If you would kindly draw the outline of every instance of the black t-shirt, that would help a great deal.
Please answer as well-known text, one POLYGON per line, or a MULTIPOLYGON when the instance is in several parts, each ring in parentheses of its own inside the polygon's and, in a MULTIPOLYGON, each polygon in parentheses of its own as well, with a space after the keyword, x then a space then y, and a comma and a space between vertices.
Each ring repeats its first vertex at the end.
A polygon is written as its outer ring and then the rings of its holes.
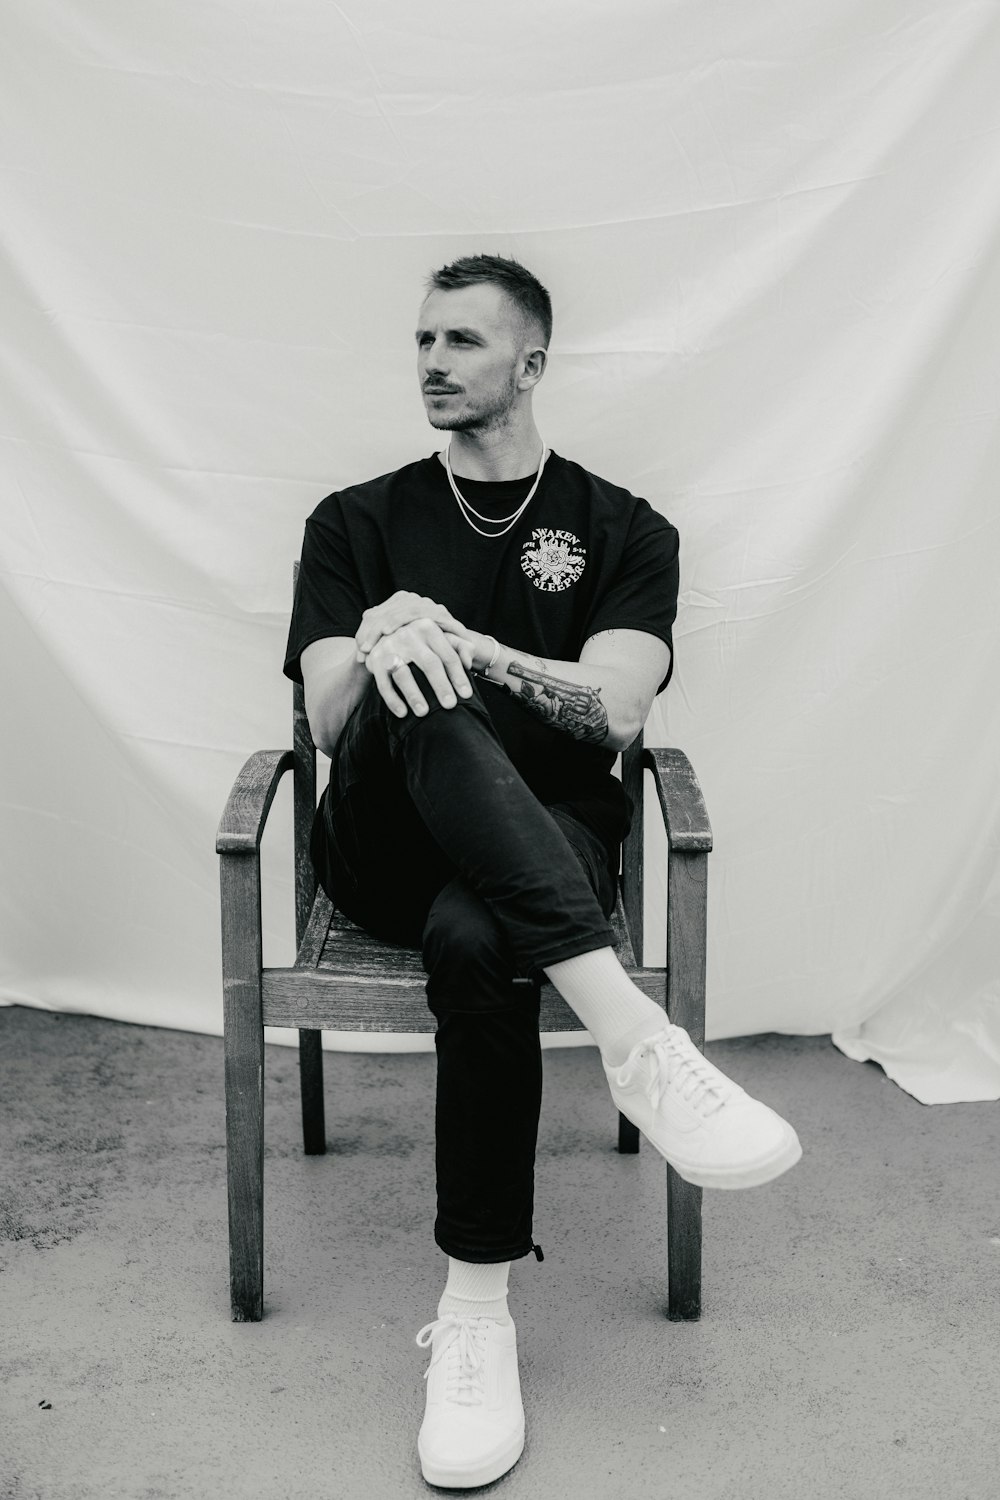
MULTIPOLYGON (((671 645, 678 590, 678 532, 646 502, 551 451, 535 496, 506 536, 480 536, 464 518, 436 453, 375 479, 327 495, 307 518, 283 671, 292 681, 301 682, 300 652, 319 637, 354 637, 363 611, 401 590, 412 590, 446 606, 459 621, 514 648, 550 661, 577 661, 589 636, 611 629, 643 630, 671 645)), ((617 752, 580 741, 534 717, 507 689, 479 678, 479 687, 507 753, 534 793, 545 803, 569 803, 614 852, 628 829, 632 808, 612 770, 617 752)), ((533 476, 497 484, 456 478, 461 495, 483 516, 510 516, 535 481, 533 476)), ((674 668, 672 663, 656 692, 665 688, 674 668)))

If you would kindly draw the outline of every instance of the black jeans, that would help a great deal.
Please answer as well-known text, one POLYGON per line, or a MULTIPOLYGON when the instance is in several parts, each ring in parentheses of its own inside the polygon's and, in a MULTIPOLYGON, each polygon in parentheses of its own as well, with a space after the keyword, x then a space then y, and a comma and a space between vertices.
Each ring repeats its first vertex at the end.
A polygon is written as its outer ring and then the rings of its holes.
POLYGON ((607 919, 615 907, 616 875, 604 843, 564 805, 545 806, 530 790, 505 752, 479 691, 445 710, 421 672, 414 671, 430 712, 398 719, 387 709, 373 682, 340 735, 312 829, 311 856, 321 885, 339 909, 371 933, 422 949, 429 1006, 437 1020, 436 1167, 438 1205, 433 1237, 444 1253, 469 1262, 497 1263, 531 1252, 535 1152, 542 1090, 538 984, 544 966, 614 943, 607 919), (536 983, 513 986, 516 975, 536 983))

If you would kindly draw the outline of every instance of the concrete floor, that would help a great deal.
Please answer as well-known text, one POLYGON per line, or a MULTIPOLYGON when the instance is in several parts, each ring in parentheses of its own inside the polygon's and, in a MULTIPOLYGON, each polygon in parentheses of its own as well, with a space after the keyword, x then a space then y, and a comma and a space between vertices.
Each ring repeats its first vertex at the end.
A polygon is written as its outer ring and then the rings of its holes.
MULTIPOLYGON (((267 1054, 266 1319, 255 1326, 228 1321, 222 1043, 214 1038, 14 1008, 0 1010, 0 1372, 0 1494, 7 1500, 359 1496, 395 1500, 435 1493, 421 1480, 415 1450, 428 1356, 413 1339, 434 1313, 447 1262, 433 1243, 433 1055, 327 1055, 328 1156, 306 1159, 299 1153, 295 1053, 273 1046, 267 1054)), ((665 1321, 664 1163, 645 1142, 637 1158, 614 1151, 614 1115, 595 1049, 546 1051, 534 1234, 546 1253, 512 1266, 510 1303, 517 1325, 529 1440, 514 1471, 476 1494, 604 1500, 831 1500, 842 1497, 990 1500, 1000 1493, 1000 1200, 1000 1110, 988 1104, 921 1107, 872 1065, 847 1061, 825 1037, 762 1036, 709 1045, 714 1061, 796 1123, 804 1160, 775 1184, 741 1193, 705 1192, 705 1315, 697 1325, 665 1321)))

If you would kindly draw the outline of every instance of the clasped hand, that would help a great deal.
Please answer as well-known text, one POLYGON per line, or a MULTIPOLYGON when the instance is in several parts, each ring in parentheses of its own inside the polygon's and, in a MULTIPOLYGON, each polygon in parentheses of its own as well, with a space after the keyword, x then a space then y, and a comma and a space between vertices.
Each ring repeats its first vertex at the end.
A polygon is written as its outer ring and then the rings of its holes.
POLYGON ((419 666, 443 707, 455 707, 457 695, 467 699, 473 692, 468 676, 478 657, 482 657, 486 638, 462 625, 448 610, 431 599, 406 591, 399 591, 384 602, 365 611, 356 637, 358 658, 375 679, 379 693, 391 711, 401 718, 410 710, 419 715, 427 713, 428 705, 410 667, 419 666))

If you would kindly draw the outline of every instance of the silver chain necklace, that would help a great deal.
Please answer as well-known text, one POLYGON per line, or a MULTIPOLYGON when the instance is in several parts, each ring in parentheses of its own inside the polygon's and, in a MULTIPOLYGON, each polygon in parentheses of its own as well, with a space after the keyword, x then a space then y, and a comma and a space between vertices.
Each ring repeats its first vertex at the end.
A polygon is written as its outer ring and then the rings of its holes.
POLYGON ((451 468, 450 443, 445 451, 445 466, 450 486, 464 518, 469 526, 480 535, 489 538, 503 536, 509 531, 524 512, 534 495, 540 482, 544 466, 550 451, 543 446, 542 454, 534 482, 525 499, 511 516, 495 518, 484 516, 477 512, 461 494, 456 484, 451 468), (504 530, 495 532, 483 531, 470 519, 470 515, 494 525, 504 525, 504 530))

